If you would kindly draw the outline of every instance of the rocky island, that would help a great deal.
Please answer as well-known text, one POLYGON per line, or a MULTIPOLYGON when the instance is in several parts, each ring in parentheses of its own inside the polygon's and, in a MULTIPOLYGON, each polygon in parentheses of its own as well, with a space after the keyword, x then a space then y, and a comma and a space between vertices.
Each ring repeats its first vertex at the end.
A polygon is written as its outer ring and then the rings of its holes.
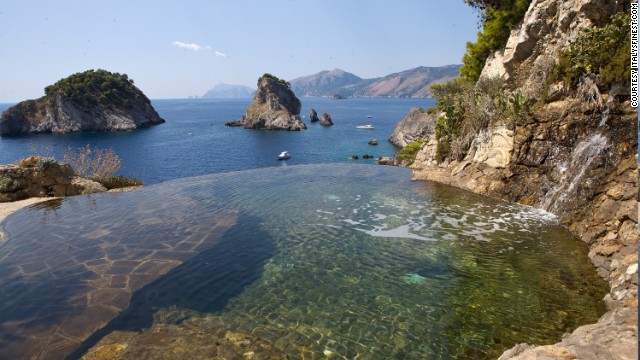
POLYGON ((390 141, 407 149, 413 148, 411 166, 415 180, 437 181, 485 195, 540 208, 557 215, 561 223, 590 246, 588 256, 599 274, 611 286, 603 300, 608 310, 597 323, 580 327, 554 345, 538 346, 521 344, 505 352, 499 359, 625 359, 638 358, 638 169, 637 146, 638 113, 630 106, 628 53, 629 39, 629 3, 600 0, 533 0, 520 23, 511 30, 505 46, 489 53, 485 61, 466 54, 461 74, 463 80, 433 87, 438 106, 425 112, 414 110, 399 124, 390 141), (597 59, 599 53, 608 55, 597 59))
POLYGON ((125 74, 112 73, 104 70, 90 70, 72 75, 45 88, 45 96, 35 100, 23 101, 5 111, 0 119, 0 135, 14 135, 34 133, 64 133, 86 131, 92 132, 101 131, 122 131, 148 127, 165 122, 153 108, 149 99, 135 86, 133 81, 125 74))
POLYGON ((252 102, 249 106, 240 120, 228 122, 224 125, 230 127, 243 127, 247 129, 284 130, 295 131, 304 130, 307 128, 300 118, 301 103, 290 88, 290 84, 270 74, 264 74, 258 81, 256 92, 252 102))

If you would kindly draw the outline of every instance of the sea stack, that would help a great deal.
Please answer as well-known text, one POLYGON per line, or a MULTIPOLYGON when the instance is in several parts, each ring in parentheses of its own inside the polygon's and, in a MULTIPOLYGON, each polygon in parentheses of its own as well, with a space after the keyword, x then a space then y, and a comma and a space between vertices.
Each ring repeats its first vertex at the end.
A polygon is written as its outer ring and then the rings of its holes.
POLYGON ((291 90, 289 83, 270 74, 265 74, 259 78, 256 92, 252 102, 249 106, 240 120, 229 122, 225 126, 242 127, 249 129, 284 130, 295 131, 304 130, 307 128, 300 118, 301 102, 291 90))
POLYGON ((320 124, 320 125, 325 126, 332 126, 333 124, 331 117, 328 113, 324 112, 321 117, 320 124))
POLYGON ((310 122, 317 122, 321 119, 319 119, 316 111, 312 108, 310 111, 310 116, 309 114, 310 120, 310 122))
POLYGON ((125 74, 112 73, 104 70, 90 70, 72 75, 45 88, 45 96, 35 100, 24 101, 4 111, 0 119, 0 135, 14 135, 36 133, 65 133, 85 131, 89 132, 106 131, 122 131, 148 127, 165 122, 153 108, 149 99, 135 86, 133 81, 125 74))

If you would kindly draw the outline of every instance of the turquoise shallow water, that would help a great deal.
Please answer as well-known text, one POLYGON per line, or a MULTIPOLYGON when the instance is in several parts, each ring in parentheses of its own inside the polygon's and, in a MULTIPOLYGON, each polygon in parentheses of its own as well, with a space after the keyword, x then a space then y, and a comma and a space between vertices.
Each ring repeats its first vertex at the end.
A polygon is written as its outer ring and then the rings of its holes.
POLYGON ((16 213, 4 225, 11 238, 0 246, 0 343, 0 355, 9 356, 38 347, 47 349, 54 343, 67 354, 115 330, 143 330, 157 323, 241 331, 269 341, 292 358, 404 358, 408 359, 493 358, 518 342, 550 343, 581 324, 593 322, 604 312, 601 300, 605 287, 586 258, 587 247, 560 226, 552 215, 528 207, 506 204, 438 184, 411 182, 408 169, 363 165, 334 164, 278 167, 217 174, 163 183, 132 193, 78 197, 16 213))

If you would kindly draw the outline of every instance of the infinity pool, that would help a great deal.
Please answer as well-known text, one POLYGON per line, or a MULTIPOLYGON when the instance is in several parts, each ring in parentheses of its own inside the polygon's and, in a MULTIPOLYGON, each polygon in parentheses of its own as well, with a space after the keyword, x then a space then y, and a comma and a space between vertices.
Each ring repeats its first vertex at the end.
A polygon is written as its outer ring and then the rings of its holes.
POLYGON ((0 358, 60 358, 81 356, 85 350, 115 330, 142 331, 163 323, 186 329, 224 329, 263 339, 289 358, 409 359, 494 358, 517 343, 552 343, 577 326, 596 321, 605 310, 601 300, 607 290, 587 258, 587 247, 562 227, 552 215, 533 208, 499 202, 453 188, 426 182, 411 182, 409 170, 389 167, 340 164, 289 166, 218 174, 161 183, 132 193, 112 193, 75 197, 49 202, 17 212, 1 224, 8 238, 0 245, 0 358))

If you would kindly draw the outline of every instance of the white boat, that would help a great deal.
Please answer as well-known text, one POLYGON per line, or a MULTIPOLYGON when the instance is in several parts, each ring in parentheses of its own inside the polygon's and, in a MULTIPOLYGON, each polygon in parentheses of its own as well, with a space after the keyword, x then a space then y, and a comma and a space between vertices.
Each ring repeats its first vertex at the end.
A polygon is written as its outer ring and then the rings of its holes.
POLYGON ((369 124, 365 125, 360 125, 356 126, 356 128, 361 129, 372 129, 374 128, 372 124, 369 124))
POLYGON ((278 160, 285 160, 290 158, 291 157, 289 153, 286 151, 282 151, 278 156, 278 160))
POLYGON ((373 118, 373 116, 371 115, 367 115, 367 118, 373 118))

